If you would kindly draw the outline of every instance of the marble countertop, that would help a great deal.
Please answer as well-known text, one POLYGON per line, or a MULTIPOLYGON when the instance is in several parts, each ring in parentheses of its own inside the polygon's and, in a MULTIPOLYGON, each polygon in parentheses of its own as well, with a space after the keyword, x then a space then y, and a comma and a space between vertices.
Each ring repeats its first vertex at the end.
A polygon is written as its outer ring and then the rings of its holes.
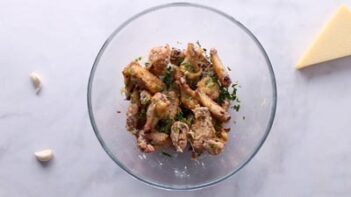
POLYGON ((111 0, 57 1, 37 0, 33 1, 17 0, 2 0, 0 4, 0 133, 0 196, 31 196, 35 197, 44 196, 180 196, 270 196, 349 196, 351 192, 351 122, 350 114, 351 106, 351 57, 327 63, 301 71, 295 71, 294 64, 325 22, 342 2, 351 7, 351 2, 347 0, 269 0, 201 1, 202 3, 219 9, 235 17, 253 31, 266 49, 275 70, 278 89, 278 106, 274 125, 266 142, 254 159, 241 171, 229 179, 217 185, 202 190, 190 192, 170 192, 150 187, 131 177, 114 163, 103 150, 95 136, 89 121, 86 103, 87 81, 92 64, 99 49, 107 37, 120 23, 144 9, 167 1, 115 1, 111 0), (33 151, 47 147, 53 148, 55 155, 54 160, 43 166, 33 158, 33 151), (44 85, 40 96, 35 95, 28 76, 34 70, 42 76, 44 85))

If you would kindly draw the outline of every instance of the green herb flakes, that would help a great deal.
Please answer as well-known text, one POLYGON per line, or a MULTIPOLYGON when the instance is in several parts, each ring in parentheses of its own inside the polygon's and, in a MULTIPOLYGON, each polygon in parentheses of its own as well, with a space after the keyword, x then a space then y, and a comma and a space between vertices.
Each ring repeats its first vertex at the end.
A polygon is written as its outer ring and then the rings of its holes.
POLYGON ((168 157, 172 158, 173 156, 170 154, 164 151, 162 151, 161 154, 168 157))
POLYGON ((142 57, 140 56, 136 58, 135 61, 141 61, 142 59, 142 57))
POLYGON ((171 127, 174 121, 171 119, 163 119, 159 121, 158 126, 158 131, 160 132, 169 134, 171 130, 171 127))
POLYGON ((197 39, 196 43, 200 49, 201 48, 202 48, 200 43, 197 39))
POLYGON ((162 81, 166 84, 167 89, 169 89, 171 87, 173 80, 173 71, 172 67, 169 66, 167 69, 167 70, 164 76, 162 81))
POLYGON ((232 106, 231 106, 235 111, 239 111, 240 109, 240 101, 238 97, 237 96, 237 89, 238 83, 237 85, 236 83, 231 85, 231 90, 223 86, 220 86, 220 94, 216 101, 220 104, 223 104, 225 100, 231 101, 237 103, 235 104, 232 106))

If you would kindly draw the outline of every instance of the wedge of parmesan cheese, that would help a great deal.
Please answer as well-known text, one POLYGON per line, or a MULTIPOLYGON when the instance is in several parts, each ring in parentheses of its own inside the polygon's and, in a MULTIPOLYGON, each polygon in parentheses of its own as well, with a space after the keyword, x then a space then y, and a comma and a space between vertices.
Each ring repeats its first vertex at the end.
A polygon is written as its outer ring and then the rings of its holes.
POLYGON ((325 26, 321 32, 313 43, 297 63, 296 68, 299 69, 306 67, 323 62, 351 55, 351 11, 345 6, 341 6, 337 12, 325 26))

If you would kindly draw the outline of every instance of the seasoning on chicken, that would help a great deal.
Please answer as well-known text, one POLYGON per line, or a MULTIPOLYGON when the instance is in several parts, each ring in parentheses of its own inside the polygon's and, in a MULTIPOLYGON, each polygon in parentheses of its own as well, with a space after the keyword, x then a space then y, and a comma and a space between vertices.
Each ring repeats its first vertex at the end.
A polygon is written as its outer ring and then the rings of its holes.
POLYGON ((142 105, 146 105, 150 103, 151 101, 151 97, 152 97, 150 93, 148 91, 144 90, 143 89, 140 93, 140 102, 142 105))
POLYGON ((160 132, 154 130, 150 133, 146 134, 147 138, 150 140, 150 144, 152 144, 153 145, 155 149, 161 148, 165 148, 170 146, 171 144, 171 142, 168 134, 160 132))
POLYGON ((173 67, 173 78, 175 81, 179 81, 182 76, 183 78, 183 73, 181 71, 179 67, 173 67))
POLYGON ((128 107, 127 116, 127 130, 131 132, 133 132, 137 127, 138 120, 139 116, 140 101, 138 93, 138 92, 136 89, 132 92, 131 97, 131 101, 128 107))
POLYGON ((145 137, 145 132, 142 130, 138 132, 137 141, 137 145, 139 149, 143 152, 148 153, 154 152, 155 151, 155 147, 149 143, 149 142, 145 137))
POLYGON ((159 120, 163 118, 166 118, 168 114, 167 111, 169 107, 171 104, 166 95, 163 94, 158 92, 151 98, 151 102, 147 110, 147 119, 144 127, 144 131, 147 133, 148 132, 155 127, 159 120))
POLYGON ((217 155, 221 153, 222 152, 224 148, 224 144, 220 139, 216 138, 212 139, 207 140, 204 144, 204 147, 209 153, 213 155, 217 155))
POLYGON ((217 83, 209 76, 205 76, 207 77, 202 78, 197 84, 198 89, 202 92, 204 93, 212 99, 214 100, 218 98, 220 92, 219 91, 219 87, 217 83))
POLYGON ((177 80, 176 83, 178 84, 180 91, 180 99, 182 104, 188 109, 193 109, 199 105, 199 103, 196 97, 196 92, 190 88, 188 84, 186 83, 185 79, 181 77, 178 82, 177 80))
POLYGON ((185 57, 185 55, 183 51, 175 48, 172 48, 170 57, 170 61, 173 65, 178 66, 180 66, 181 62, 183 62, 183 61, 185 57))
POLYGON ((182 151, 186 148, 187 142, 187 135, 189 132, 189 128, 187 124, 179 121, 175 121, 177 122, 174 122, 171 128, 171 135, 170 135, 173 145, 176 149, 177 152, 184 152, 182 151))
POLYGON ((190 43, 189 43, 186 50, 185 55, 184 61, 182 62, 180 66, 180 70, 183 72, 186 77, 187 78, 191 80, 195 80, 199 78, 200 77, 202 72, 196 61, 197 54, 194 48, 194 44, 190 43))
POLYGON ((166 72, 167 66, 170 62, 171 54, 171 49, 169 45, 167 44, 168 45, 157 47, 156 47, 150 50, 149 59, 149 65, 147 68, 149 71, 157 76, 165 75, 163 74, 166 72))
POLYGON ((177 113, 178 113, 179 105, 179 100, 178 96, 175 91, 170 91, 166 93, 166 95, 169 101, 170 101, 170 106, 169 104, 168 110, 166 115, 168 115, 168 118, 173 119, 174 119, 177 113))

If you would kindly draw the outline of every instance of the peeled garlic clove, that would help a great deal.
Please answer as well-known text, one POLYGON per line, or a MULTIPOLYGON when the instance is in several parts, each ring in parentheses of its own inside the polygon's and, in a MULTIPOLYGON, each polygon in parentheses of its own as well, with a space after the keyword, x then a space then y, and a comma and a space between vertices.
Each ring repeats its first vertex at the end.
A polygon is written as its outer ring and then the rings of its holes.
POLYGON ((41 82, 40 78, 38 74, 34 72, 33 71, 30 75, 30 77, 32 81, 33 86, 34 86, 36 93, 36 94, 40 94, 39 93, 41 89, 41 82))
POLYGON ((39 151, 35 152, 34 153, 35 157, 40 161, 46 162, 47 161, 51 160, 53 156, 53 151, 50 149, 46 149, 44 150, 39 151))

